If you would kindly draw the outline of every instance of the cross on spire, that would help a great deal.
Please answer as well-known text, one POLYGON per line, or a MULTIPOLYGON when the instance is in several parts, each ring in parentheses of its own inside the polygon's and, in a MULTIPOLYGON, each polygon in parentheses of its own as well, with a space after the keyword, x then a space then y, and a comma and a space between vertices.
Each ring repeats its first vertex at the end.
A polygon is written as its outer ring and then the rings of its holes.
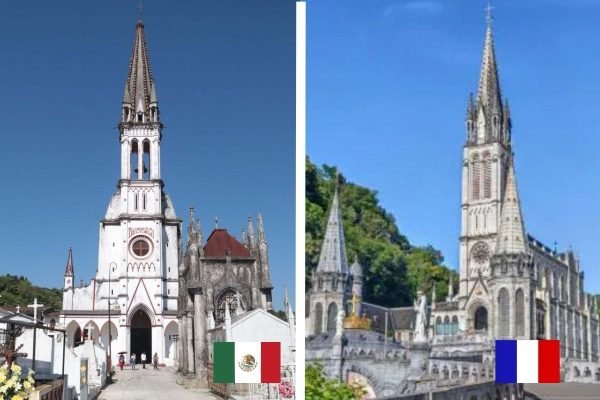
POLYGON ((33 308, 34 310, 34 319, 37 323, 37 309, 42 307, 45 305, 41 304, 38 304, 37 299, 38 298, 34 298, 34 303, 27 306, 29 308, 33 308))
POLYGON ((138 19, 142 20, 141 19, 143 10, 144 10, 143 2, 140 0, 136 8, 136 10, 138 13, 138 19))
POLYGON ((215 225, 215 229, 218 229, 218 218, 216 215, 214 219, 215 225))
POLYGON ((488 25, 488 26, 492 24, 493 20, 493 18, 492 11, 494 7, 492 7, 490 3, 489 1, 485 9, 486 13, 486 22, 488 25))
POLYGON ((20 307, 18 304, 16 307, 16 312, 19 313, 20 313, 20 307))

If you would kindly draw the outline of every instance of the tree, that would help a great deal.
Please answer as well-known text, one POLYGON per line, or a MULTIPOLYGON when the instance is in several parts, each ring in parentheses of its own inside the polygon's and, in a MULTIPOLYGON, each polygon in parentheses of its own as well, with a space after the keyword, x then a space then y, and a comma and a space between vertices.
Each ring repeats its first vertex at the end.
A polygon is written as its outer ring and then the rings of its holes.
POLYGON ((319 364, 314 364, 306 367, 305 374, 305 398, 308 400, 354 400, 362 398, 363 388, 354 385, 351 387, 347 385, 325 377, 323 373, 323 366, 319 364))

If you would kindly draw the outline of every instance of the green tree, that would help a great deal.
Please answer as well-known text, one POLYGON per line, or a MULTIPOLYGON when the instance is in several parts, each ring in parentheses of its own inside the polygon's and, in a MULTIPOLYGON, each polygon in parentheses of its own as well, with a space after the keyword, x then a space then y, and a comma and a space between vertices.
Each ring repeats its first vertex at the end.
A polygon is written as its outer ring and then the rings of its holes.
POLYGON ((343 383, 338 382, 335 380, 326 378, 323 373, 323 366, 319 364, 306 366, 305 375, 305 398, 308 400, 352 400, 359 399, 362 388, 353 386, 351 387, 343 383))
POLYGON ((15 276, 8 274, 0 277, 0 306, 13 306, 20 305, 24 311, 27 305, 32 303, 34 298, 37 298, 39 303, 44 304, 45 307, 53 308, 58 310, 62 309, 62 292, 60 289, 35 286, 24 276, 15 276))

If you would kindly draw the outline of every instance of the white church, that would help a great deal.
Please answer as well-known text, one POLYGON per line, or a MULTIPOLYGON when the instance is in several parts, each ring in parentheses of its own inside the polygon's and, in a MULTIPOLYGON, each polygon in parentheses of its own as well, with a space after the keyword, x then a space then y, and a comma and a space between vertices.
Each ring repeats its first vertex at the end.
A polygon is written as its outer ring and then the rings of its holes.
POLYGON ((160 150, 163 126, 160 119, 155 83, 151 71, 143 23, 138 21, 126 85, 122 102, 122 112, 120 121, 121 173, 117 191, 113 195, 99 227, 99 249, 97 273, 88 285, 75 286, 75 270, 72 251, 69 251, 64 280, 63 309, 60 314, 60 323, 66 327, 68 346, 76 346, 87 338, 109 349, 114 363, 118 352, 137 353, 139 363, 141 353, 145 352, 149 360, 157 352, 161 364, 172 365, 176 358, 178 279, 178 250, 180 246, 182 221, 177 218, 172 202, 163 189, 160 166, 160 150))

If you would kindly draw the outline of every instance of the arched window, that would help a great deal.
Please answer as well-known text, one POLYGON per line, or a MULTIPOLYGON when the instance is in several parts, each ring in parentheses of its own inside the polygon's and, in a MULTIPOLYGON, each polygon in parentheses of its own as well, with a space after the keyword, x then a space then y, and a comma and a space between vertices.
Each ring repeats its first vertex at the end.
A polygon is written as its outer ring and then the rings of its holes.
POLYGON ((331 303, 328 308, 327 321, 327 332, 331 334, 334 334, 336 330, 336 325, 338 310, 337 304, 335 303, 331 303))
POLYGON ((137 173, 138 165, 138 141, 134 139, 131 143, 130 169, 130 179, 138 179, 137 173))
POLYGON ((522 289, 518 289, 516 292, 516 305, 515 303, 516 308, 515 319, 516 333, 517 337, 521 337, 525 336, 525 323, 524 325, 525 317, 524 294, 522 289))
POLYGON ((148 179, 150 178, 150 141, 146 139, 146 140, 143 141, 143 179, 147 180, 148 179))
POLYGON ((488 326, 488 320, 487 322, 488 316, 487 310, 485 307, 481 306, 476 309, 475 313, 474 324, 475 330, 487 330, 488 326))
POLYGON ((472 200, 480 200, 480 194, 481 170, 480 172, 481 165, 477 156, 473 157, 472 172, 472 200))
POLYGON ((505 287, 499 290, 498 299, 498 337, 505 338, 510 336, 510 303, 508 290, 505 287))
POLYGON ((226 304, 230 305, 229 306, 230 315, 234 314, 237 307, 237 300, 236 291, 232 289, 228 289, 219 296, 219 298, 217 302, 216 321, 217 324, 223 323, 225 319, 226 304))
POLYGON ((436 335, 442 335, 442 321, 441 317, 438 316, 436 319, 436 335))
POLYGON ((321 303, 316 303, 315 308, 314 316, 314 320, 315 334, 319 334, 322 332, 323 312, 323 307, 321 303))
POLYGON ((452 325, 451 334, 457 334, 458 330, 458 321, 457 316, 453 316, 452 319, 452 325))
POLYGON ((444 330, 444 335, 449 335, 450 333, 450 320, 448 316, 444 317, 444 322, 443 327, 444 325, 443 332, 444 330))
POLYGON ((491 198, 491 162, 489 154, 486 154, 484 158, 483 167, 483 198, 487 199, 491 198))

